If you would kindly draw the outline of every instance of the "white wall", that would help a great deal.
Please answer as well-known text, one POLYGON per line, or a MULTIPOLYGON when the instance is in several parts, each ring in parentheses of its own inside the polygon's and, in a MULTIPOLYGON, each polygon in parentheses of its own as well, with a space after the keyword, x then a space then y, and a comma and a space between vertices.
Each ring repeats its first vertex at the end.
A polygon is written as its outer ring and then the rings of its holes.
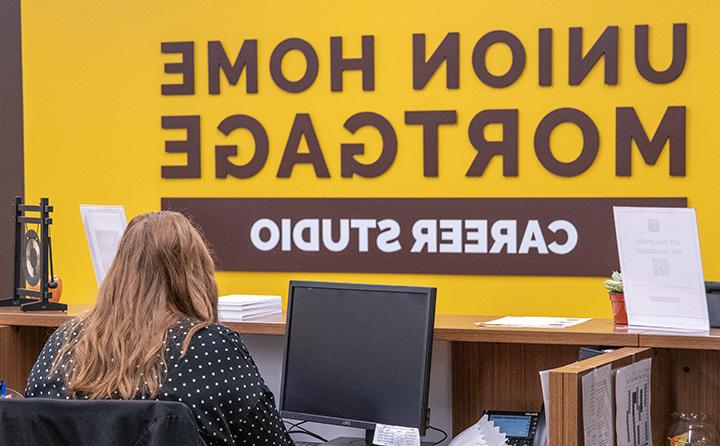
MULTIPOLYGON (((449 342, 435 341, 433 345, 429 400, 429 406, 431 410, 430 424, 445 431, 450 435, 452 423, 451 364, 451 346, 449 342)), ((279 398, 284 346, 285 341, 283 336, 269 335, 243 335, 243 340, 259 368, 262 376, 277 398, 279 398)), ((364 432, 359 429, 338 427, 313 423, 308 423, 303 426, 323 436, 329 440, 341 436, 364 437, 364 432)), ((427 436, 422 440, 435 442, 441 438, 441 434, 430 429, 427 436)), ((316 441, 310 437, 298 435, 293 435, 297 440, 306 441, 316 441)))

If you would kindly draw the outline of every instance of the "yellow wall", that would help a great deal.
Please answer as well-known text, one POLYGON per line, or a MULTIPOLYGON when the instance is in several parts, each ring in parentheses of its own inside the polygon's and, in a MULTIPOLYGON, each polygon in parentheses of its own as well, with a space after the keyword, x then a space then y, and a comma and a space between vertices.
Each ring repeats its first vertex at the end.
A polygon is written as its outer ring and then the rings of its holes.
MULTIPOLYGON (((92 303, 96 287, 78 204, 123 204, 129 217, 159 208, 161 197, 591 197, 688 196, 690 207, 697 207, 706 279, 720 278, 720 208, 716 194, 720 159, 716 130, 720 58, 717 47, 717 19, 720 15, 720 3, 713 1, 678 2, 665 0, 585 2, 575 0, 479 2, 475 1, 218 1, 160 0, 148 1, 34 0, 23 2, 23 49, 26 179, 28 199, 49 196, 56 207, 54 230, 56 270, 63 278, 67 303, 92 303), (667 149, 655 167, 645 165, 635 151, 632 178, 615 178, 615 106, 633 106, 651 133, 668 105, 687 105, 687 177, 669 178, 667 149), (592 117, 600 131, 600 152, 592 168, 576 178, 561 178, 545 171, 534 156, 532 140, 536 125, 545 114, 558 107, 577 107, 592 117), (483 178, 464 177, 475 153, 467 141, 467 125, 477 111, 492 108, 519 108, 520 118, 520 175, 516 178, 503 178, 499 160, 494 160, 483 178), (215 128, 224 116, 245 112, 261 121, 270 135, 270 156, 264 171, 250 180, 214 180, 214 145, 228 143, 215 128), (361 110, 384 114, 394 125, 401 145, 393 169, 378 179, 340 179, 339 143, 365 141, 377 146, 378 136, 366 129, 351 137, 341 126, 347 117, 361 110), (494 29, 505 29, 520 37, 527 51, 527 64, 520 80, 506 90, 486 87, 473 75, 471 50, 479 37, 494 29), (567 86, 568 27, 583 26, 588 45, 609 25, 620 26, 620 70, 618 86, 604 86, 600 63, 580 87, 567 86), (207 95, 206 41, 221 40, 229 54, 235 55, 245 37, 259 39, 260 91, 256 96, 244 94, 244 81, 216 96, 207 95), (435 78, 423 92, 412 91, 412 33, 426 32, 429 48, 434 48, 447 32, 461 32, 461 90, 446 91, 443 77, 435 78), (320 59, 320 73, 312 89, 293 96, 275 87, 268 71, 270 53, 276 44, 289 37, 300 37, 312 43, 320 59), (160 165, 182 163, 184 157, 164 153, 164 140, 182 139, 182 132, 161 131, 161 115, 201 114, 203 178, 195 180, 161 180, 160 165), (317 180, 308 166, 297 166, 291 179, 274 178, 294 115, 299 112, 311 113, 333 179, 317 180), (633 37, 635 24, 650 24, 651 60, 658 69, 669 64, 672 23, 688 23, 688 60, 683 75, 671 85, 651 85, 635 71, 633 37), (361 92, 359 73, 347 74, 344 93, 330 93, 329 36, 342 35, 346 55, 358 55, 362 34, 375 35, 376 91, 361 92), (421 129, 403 124, 404 110, 458 109, 458 125, 441 129, 439 178, 422 178, 421 129), (162 97, 159 85, 178 80, 163 73, 163 63, 178 59, 160 53, 161 41, 196 41, 196 96, 162 97), (537 77, 537 29, 543 27, 554 28, 554 87, 540 88, 537 77)), ((510 314, 544 314, 609 317, 609 306, 600 278, 572 278, 269 273, 222 273, 217 274, 221 292, 285 294, 289 278, 437 285, 439 313, 510 314)), ((574 159, 581 142, 578 130, 564 125, 553 134, 553 148, 561 159, 574 159)), ((501 72, 510 62, 506 50, 494 47, 489 54, 491 68, 501 72)), ((286 68, 289 78, 303 66, 290 57, 286 68)), ((233 142, 250 145, 249 136, 233 135, 233 142)))

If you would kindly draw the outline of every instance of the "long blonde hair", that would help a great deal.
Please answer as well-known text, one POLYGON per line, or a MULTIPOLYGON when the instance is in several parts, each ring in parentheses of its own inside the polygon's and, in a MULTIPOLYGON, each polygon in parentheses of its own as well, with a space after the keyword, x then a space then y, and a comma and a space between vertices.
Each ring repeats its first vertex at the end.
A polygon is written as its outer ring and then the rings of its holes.
POLYGON ((99 290, 95 307, 88 313, 75 319, 55 359, 50 373, 63 373, 66 392, 72 396, 93 399, 116 397, 131 399, 139 394, 153 397, 158 394, 165 373, 164 354, 165 336, 168 329, 183 318, 191 318, 195 323, 183 341, 183 353, 187 350, 188 343, 195 332, 217 321, 217 287, 214 277, 214 263, 202 236, 185 216, 175 212, 163 211, 139 215, 130 222, 122 238, 115 258, 99 290))

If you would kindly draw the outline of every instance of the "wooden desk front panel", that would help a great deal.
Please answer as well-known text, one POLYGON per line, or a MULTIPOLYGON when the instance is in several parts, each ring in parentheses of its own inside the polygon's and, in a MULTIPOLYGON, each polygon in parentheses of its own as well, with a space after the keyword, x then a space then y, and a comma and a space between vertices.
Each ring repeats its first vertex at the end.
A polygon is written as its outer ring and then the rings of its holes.
POLYGON ((579 352, 579 345, 558 345, 491 343, 452 342, 453 430, 454 436, 476 422, 487 409, 504 410, 538 411, 543 403, 539 371, 551 369, 575 362, 579 352))
MULTIPOLYGON (((671 422, 671 415, 672 411, 695 413, 703 413, 710 416, 712 423, 720 430, 720 350, 672 349, 663 349, 655 348, 655 354, 653 372, 653 408, 657 402, 666 410, 653 418, 654 440, 663 440, 671 422)), ((652 413, 656 415, 655 409, 652 413)))
POLYGON ((4 379, 9 387, 23 393, 31 369, 50 335, 54 332, 55 328, 37 327, 21 327, 1 326, 0 331, 0 379, 4 379))

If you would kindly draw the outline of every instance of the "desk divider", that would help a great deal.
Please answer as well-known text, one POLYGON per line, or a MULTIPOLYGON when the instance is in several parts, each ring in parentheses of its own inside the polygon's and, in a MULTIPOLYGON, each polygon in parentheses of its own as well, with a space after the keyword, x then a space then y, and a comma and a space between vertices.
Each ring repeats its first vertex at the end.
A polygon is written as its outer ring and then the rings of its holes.
MULTIPOLYGON (((610 364, 613 370, 647 358, 653 357, 656 352, 651 348, 625 347, 611 352, 551 370, 550 375, 550 410, 549 415, 550 437, 549 441, 550 445, 584 445, 582 410, 582 377, 596 368, 610 364)), ((653 420, 657 411, 664 410, 664 405, 660 400, 657 405, 655 399, 658 392, 653 392, 653 420)), ((655 389, 654 376, 651 380, 655 389)))

